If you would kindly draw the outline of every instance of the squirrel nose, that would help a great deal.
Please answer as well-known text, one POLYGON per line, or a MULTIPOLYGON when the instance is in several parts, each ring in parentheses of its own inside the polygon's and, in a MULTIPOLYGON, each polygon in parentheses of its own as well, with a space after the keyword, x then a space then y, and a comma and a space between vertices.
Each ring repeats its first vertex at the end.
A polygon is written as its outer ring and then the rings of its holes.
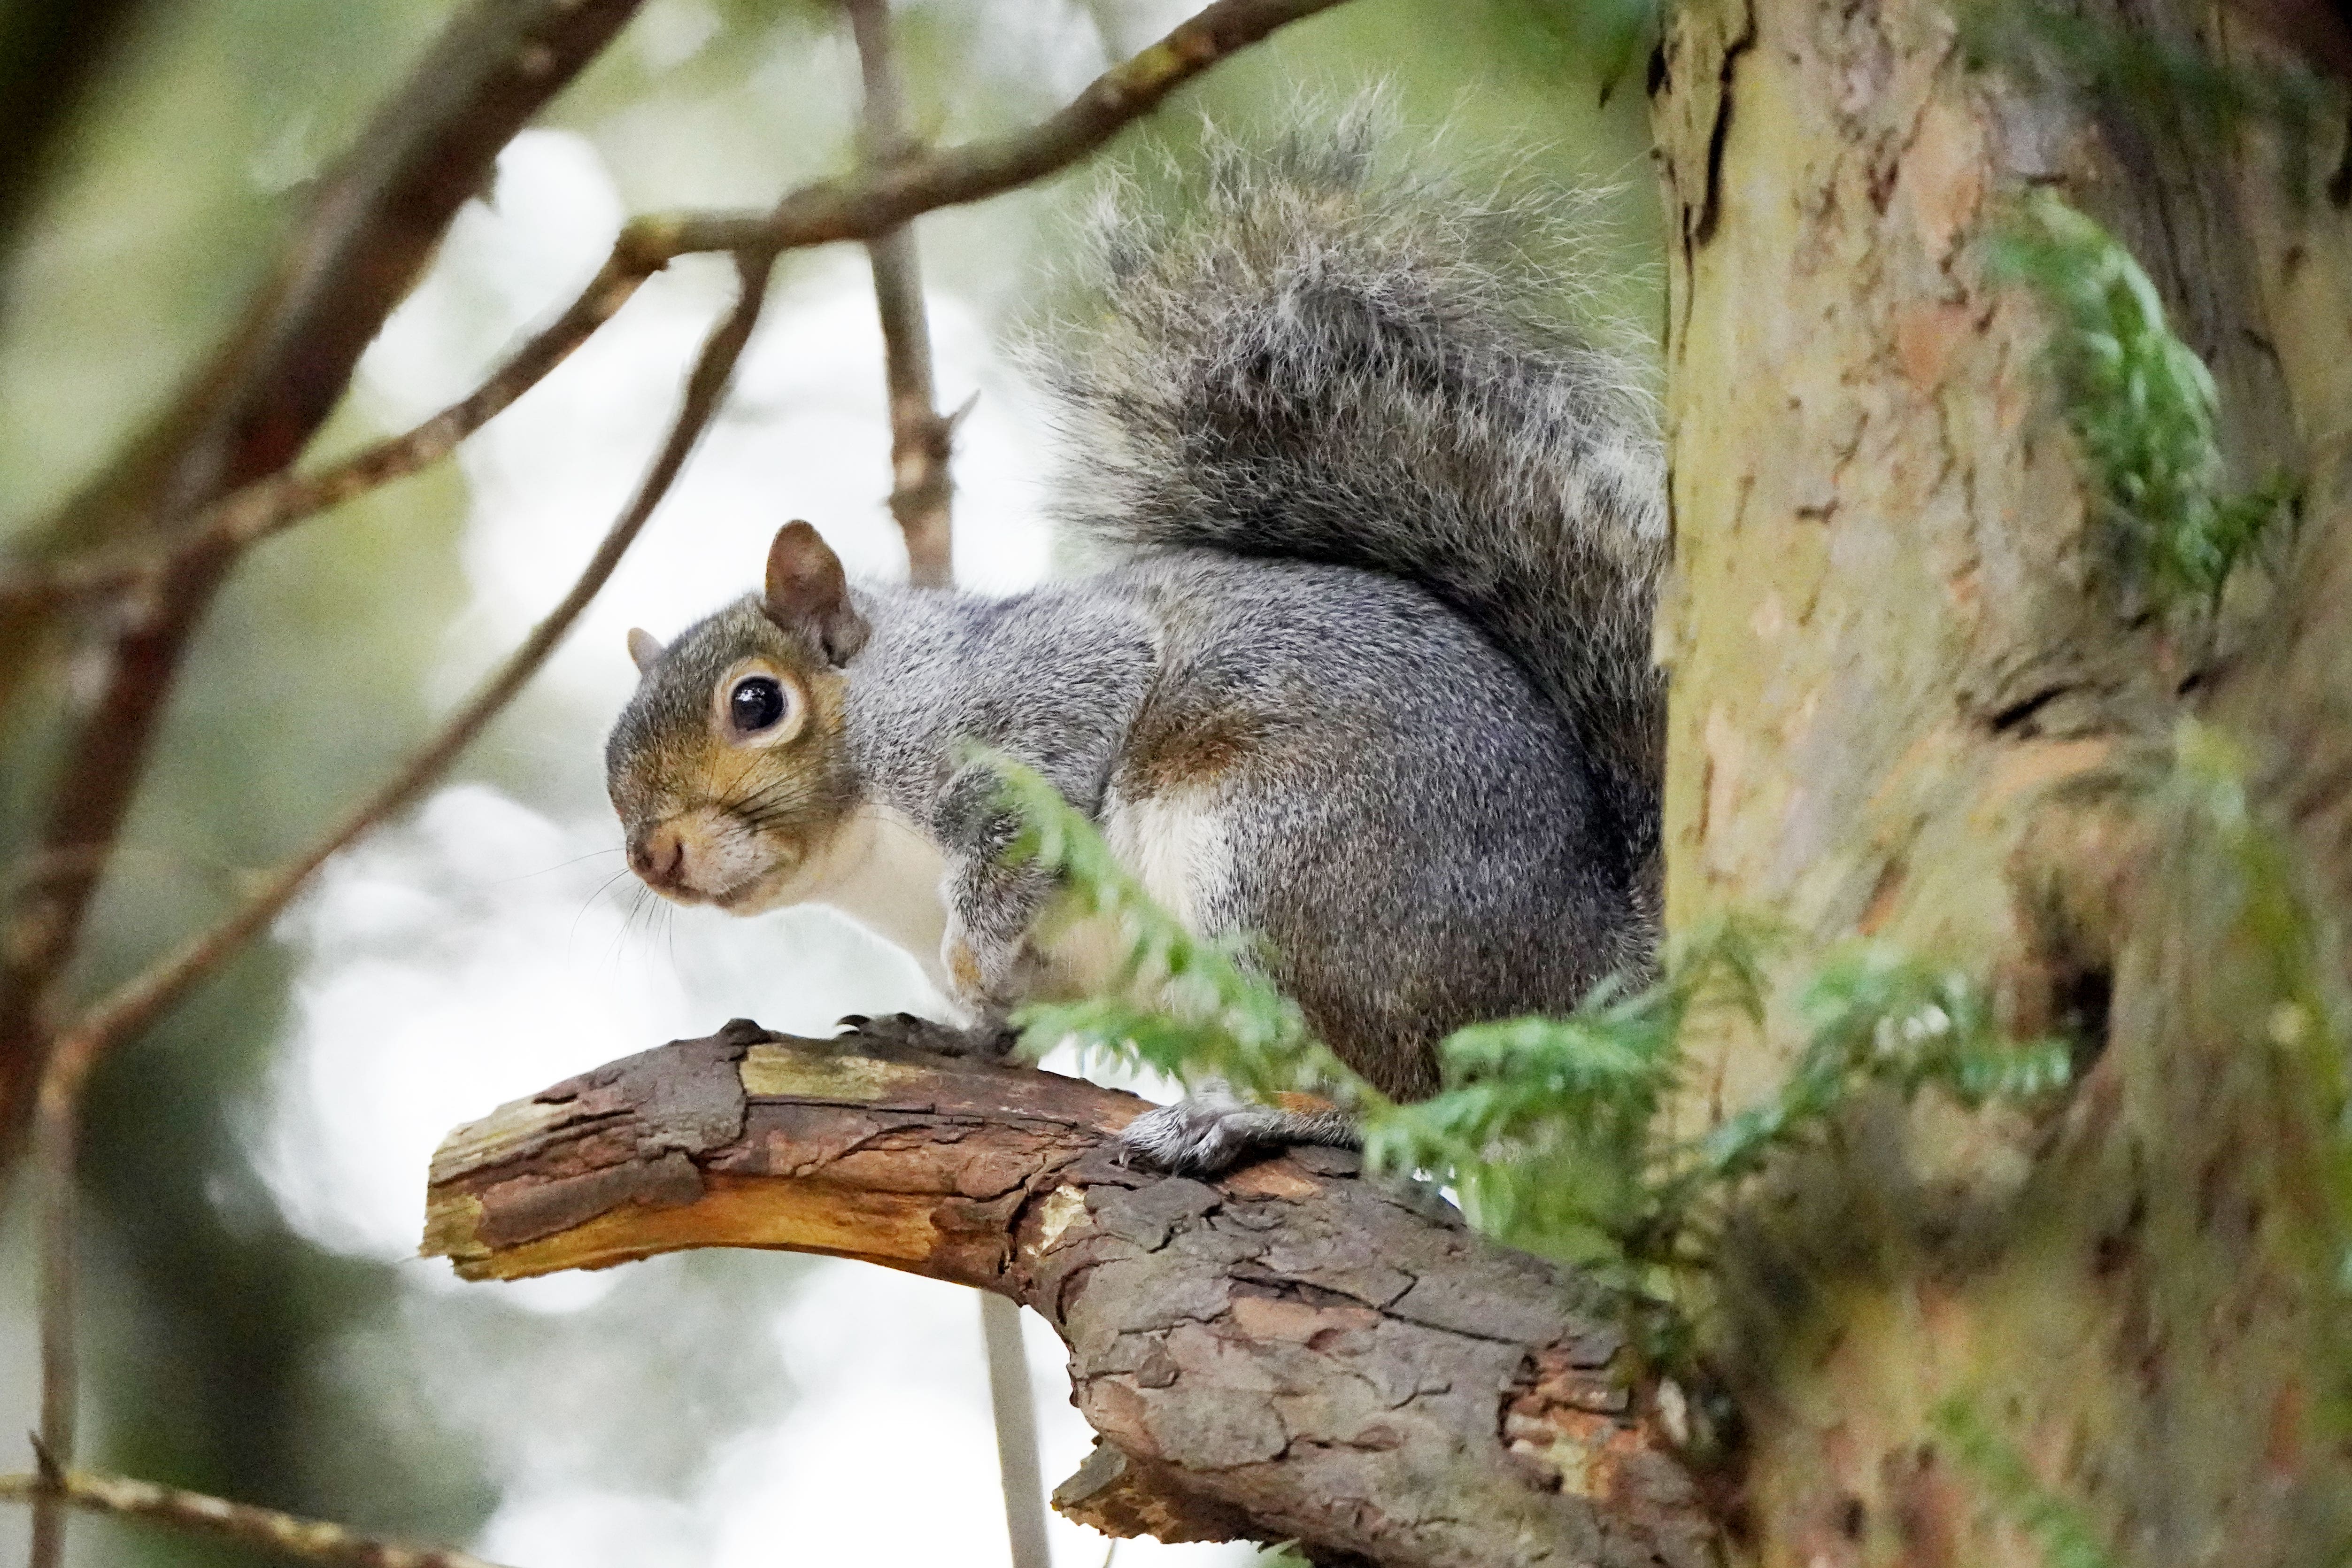
POLYGON ((685 840, 674 826, 662 823, 632 843, 628 858, 632 868, 642 879, 656 886, 674 886, 683 879, 686 857, 685 840))

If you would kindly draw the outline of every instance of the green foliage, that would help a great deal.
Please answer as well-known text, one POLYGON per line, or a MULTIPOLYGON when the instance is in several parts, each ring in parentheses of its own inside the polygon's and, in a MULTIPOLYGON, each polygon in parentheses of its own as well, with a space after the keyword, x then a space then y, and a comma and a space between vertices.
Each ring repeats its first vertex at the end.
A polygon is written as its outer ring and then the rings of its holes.
POLYGON ((2247 795, 2245 761, 2221 733, 2190 721, 2179 728, 2168 789, 2173 842, 2197 859, 2189 875, 2200 929, 2195 935, 2200 951, 2219 952, 2227 944, 2250 953, 2263 971, 2256 984, 2257 1012, 2265 1043, 2294 1067, 2294 1100, 2315 1122, 2315 1153, 2332 1207, 2336 1251, 2319 1266, 2334 1272, 2341 1288, 2352 1291, 2352 1009, 2343 993, 2340 944, 2305 889, 2289 840, 2257 816, 2247 795))
POLYGON ((1656 1268, 1701 1261, 1698 1223, 1708 1199, 1826 1125, 1866 1087, 1885 1083, 1906 1094, 1934 1082, 1967 1103, 2044 1092, 2066 1081, 2067 1050, 2061 1041, 2013 1047, 2000 1036, 1982 995, 1964 979, 1872 944, 1841 955, 1820 973, 1799 1003, 1811 1029, 1808 1044, 1780 1092, 1692 1142, 1668 1137, 1660 1112, 1682 1075, 1685 1025, 1700 1010, 1763 1019, 1765 963, 1779 937, 1752 920, 1724 919, 1679 944, 1657 984, 1634 993, 1606 983, 1567 1018, 1524 1017, 1468 1026, 1441 1042, 1442 1090, 1418 1104, 1391 1103, 1312 1037, 1299 1010, 1232 946, 1192 935, 1116 863, 1092 826, 1035 773, 993 757, 1024 830, 1013 852, 1041 862, 1063 879, 1067 902, 1059 918, 1112 919, 1123 935, 1123 960, 1116 994, 1075 1004, 1031 1007, 1022 1016, 1026 1047, 1039 1052, 1070 1038, 1115 1060, 1142 1063, 1189 1079, 1215 1075, 1257 1096, 1303 1089, 1330 1098, 1363 1118, 1368 1167, 1396 1177, 1427 1171, 1452 1184, 1475 1224, 1517 1245, 1570 1258, 1622 1285, 1652 1284, 1656 1268))
POLYGON ((1368 1153, 1375 1169, 1449 1172, 1476 1223, 1519 1244, 1560 1253, 1627 1281, 1658 1266, 1701 1262, 1708 1201, 1826 1127, 1867 1088, 1881 1084, 1906 1095, 1933 1083, 1971 1107, 1994 1098, 2032 1098, 2064 1085, 2069 1054, 2060 1040, 2013 1046, 1999 1032, 1982 993, 1960 975, 1935 969, 1881 943, 1841 952, 1815 974, 1798 1003, 1809 1037, 1795 1067, 1775 1094, 1691 1142, 1665 1137, 1656 1112, 1681 1076, 1684 1026, 1696 1010, 1737 1010, 1756 1025, 1763 1016, 1762 960, 1775 940, 1750 921, 1720 922, 1683 946, 1658 985, 1628 997, 1599 996, 1566 1020, 1525 1019, 1461 1030, 1442 1044, 1446 1089, 1424 1103, 1400 1107, 1368 1126, 1368 1153))
POLYGON ((1425 1169, 1449 1177, 1474 1223, 1493 1234, 1631 1281, 1643 1263, 1664 1260, 1698 1187, 1666 1177, 1656 1147, 1662 1106, 1680 1078, 1685 1026, 1696 1010, 1728 1007, 1761 1019, 1761 961, 1773 938, 1750 922, 1726 921, 1679 945, 1659 983, 1630 994, 1606 984, 1566 1018, 1527 1017, 1469 1026, 1440 1042, 1442 1091, 1426 1101, 1397 1108, 1367 1124, 1367 1161, 1375 1172, 1402 1174, 1425 1169))
POLYGON ((1940 1402, 1930 1415, 1931 1425, 1968 1469, 1975 1473, 2002 1513, 2040 1546, 2047 1568, 2113 1568, 2114 1559, 2075 1506, 2040 1485, 2016 1447, 1992 1429, 1967 1398, 1956 1395, 1940 1402))
POLYGON ((2058 317, 2051 345, 2071 426, 2096 479, 2105 521, 2160 600, 2217 600, 2230 574, 2294 498, 2294 487, 2276 479, 2243 496, 2224 495, 2224 466, 2215 430, 2217 394, 2208 367, 2168 329, 2156 288, 2126 247, 2095 222, 2044 190, 2027 201, 2018 222, 1992 243, 1996 268, 2032 284, 2058 317))
POLYGON ((1907 1095, 1933 1082, 1972 1109, 1994 1099, 2032 1099, 2064 1086, 2069 1073, 2069 1047, 2056 1038, 2013 1046, 1998 1027, 1982 990, 1959 973, 1936 970, 1884 943, 1867 943, 1841 953, 1817 973, 1799 1003, 1809 1027, 1809 1043, 1779 1095, 1725 1121, 1697 1143, 1681 1180, 1708 1186, 1753 1173, 1771 1152, 1810 1127, 1818 1127, 1864 1084, 1886 1084, 1907 1095))
POLYGON ((1259 1097, 1294 1091, 1317 1093, 1358 1110, 1383 1103, 1381 1096, 1312 1037, 1296 1004, 1248 964, 1242 944, 1198 938, 1156 904, 1138 881, 1117 864, 1090 822, 1068 805, 1051 784, 1031 770, 1001 756, 979 752, 1004 779, 1005 801, 1025 825, 1011 852, 1015 858, 1035 860, 1060 878, 1066 893, 1054 920, 1101 919, 1115 921, 1121 934, 1120 966, 1112 990, 1078 1003, 1031 1006, 1019 1018, 1027 1048, 1040 1053, 1068 1038, 1113 1061, 1145 1066, 1191 1081, 1214 1076, 1259 1097), (1130 999, 1141 992, 1156 992, 1156 1005, 1145 1006, 1130 999))

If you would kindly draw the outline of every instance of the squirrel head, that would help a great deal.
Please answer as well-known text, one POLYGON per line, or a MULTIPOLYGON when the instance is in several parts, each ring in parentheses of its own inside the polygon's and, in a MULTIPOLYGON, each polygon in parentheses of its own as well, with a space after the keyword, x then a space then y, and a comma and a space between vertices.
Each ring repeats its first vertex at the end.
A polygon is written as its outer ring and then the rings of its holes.
POLYGON ((840 563, 809 523, 795 520, 779 531, 770 549, 763 588, 694 625, 666 647, 644 630, 631 630, 628 646, 641 679, 608 739, 607 789, 624 828, 629 867, 653 889, 672 900, 749 914, 797 900, 823 881, 830 857, 860 804, 862 789, 849 753, 845 721, 845 664, 866 643, 869 627, 853 606, 840 563))

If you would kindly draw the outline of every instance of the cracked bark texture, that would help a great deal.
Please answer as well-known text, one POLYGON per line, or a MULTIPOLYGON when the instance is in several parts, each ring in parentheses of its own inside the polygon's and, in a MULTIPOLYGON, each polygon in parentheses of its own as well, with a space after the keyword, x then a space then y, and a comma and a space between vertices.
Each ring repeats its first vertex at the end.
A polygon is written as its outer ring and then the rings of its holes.
POLYGON ((425 1247, 470 1278, 516 1278, 702 1246, 762 1247, 855 1258, 1001 1293, 1040 1312, 1068 1343, 1075 1402, 1101 1436, 1096 1454, 1055 1496, 1058 1510, 1107 1531, 1181 1541, 1297 1538, 1317 1562, 1393 1565, 1607 1564, 1699 1568, 1718 1559, 1692 1482, 1666 1448, 1614 1320, 1576 1279, 1473 1237, 1442 1202, 1358 1180, 1353 1154, 1308 1149, 1245 1167, 1213 1184, 1150 1175, 1118 1164, 1108 1138, 1144 1106, 1131 1096, 1034 1069, 976 1063, 869 1040, 793 1040, 739 1021, 718 1035, 630 1057, 503 1108, 446 1138, 432 1167, 425 1247))
MULTIPOLYGON (((2343 438, 2352 410, 2352 240, 2344 209, 2317 190, 2290 190, 2271 136, 2257 125, 2199 144, 2137 108, 1969 69, 1945 9, 1916 0, 1695 0, 1675 13, 1653 79, 1671 237, 1668 406, 1676 564, 1658 637, 1672 674, 1667 827, 1669 926, 1726 908, 1777 912, 1801 935, 1785 967, 1796 981, 1839 938, 1881 936, 1987 980, 2014 1030, 2071 1029, 2082 1044, 2071 1101, 2044 1118, 1869 1103, 1820 1150, 1744 1199, 1728 1226, 1710 1336, 1750 1434, 1737 1534, 1761 1563, 2039 1562, 2038 1551, 1935 1443, 1927 1414, 1959 1393, 2134 1566, 2332 1561, 2352 1530, 2344 1295, 2332 1279, 2345 1237, 2326 1077, 2283 1037, 2273 958, 2249 932, 2211 827, 2167 795, 2176 727, 2194 717, 2246 747, 2254 808, 2291 845, 2308 892, 2340 911, 2352 895, 2352 563, 2343 438), (2219 381, 2238 482, 2282 467, 2309 481, 2301 529, 2233 586, 2218 617, 2158 612, 2140 597, 2092 520, 2029 294, 1988 279, 1980 243, 2013 193, 2051 184, 2128 243, 2219 381)), ((1785 985, 1765 1029, 1710 1038, 1680 1118, 1699 1127, 1767 1093, 1802 1042, 1785 985)), ((2088 13, 2259 64, 2273 46, 2220 10, 2153 0, 2088 13)))

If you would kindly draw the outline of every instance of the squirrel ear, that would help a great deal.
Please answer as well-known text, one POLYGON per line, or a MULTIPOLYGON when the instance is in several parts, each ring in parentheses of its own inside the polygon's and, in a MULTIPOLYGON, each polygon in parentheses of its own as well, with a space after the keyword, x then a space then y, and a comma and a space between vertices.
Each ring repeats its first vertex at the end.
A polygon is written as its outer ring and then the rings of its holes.
POLYGON ((780 529, 772 544, 766 564, 763 607, 770 618, 784 628, 810 637, 833 665, 843 665, 866 642, 870 628, 851 605, 845 578, 839 561, 811 524, 795 519, 780 529))
POLYGON ((627 634, 627 647, 631 658, 641 676, 649 674, 664 651, 664 646, 648 632, 640 627, 632 627, 627 634))

